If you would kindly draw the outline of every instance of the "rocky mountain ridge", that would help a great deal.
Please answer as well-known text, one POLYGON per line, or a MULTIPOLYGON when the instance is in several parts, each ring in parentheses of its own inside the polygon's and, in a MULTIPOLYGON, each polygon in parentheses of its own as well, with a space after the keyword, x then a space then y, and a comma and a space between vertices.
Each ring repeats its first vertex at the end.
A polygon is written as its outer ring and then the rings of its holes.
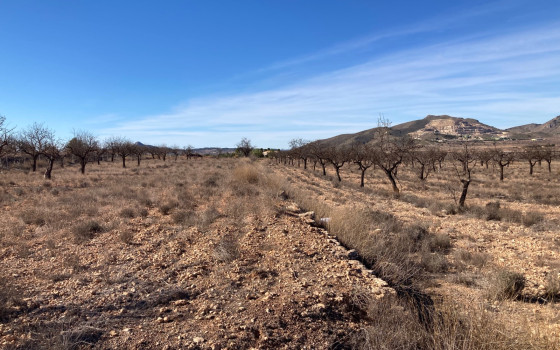
MULTIPOLYGON (((496 140, 511 139, 521 139, 550 138, 560 136, 560 115, 547 122, 542 124, 538 124, 534 123, 506 129, 500 129, 483 123, 476 119, 455 117, 447 115, 429 115, 424 118, 400 124, 390 127, 390 133, 396 136, 403 136, 407 135, 416 139, 436 141, 459 139, 496 140)), ((367 143, 373 139, 378 128, 374 128, 351 134, 343 134, 325 139, 320 142, 329 145, 349 145, 353 143, 367 143)))

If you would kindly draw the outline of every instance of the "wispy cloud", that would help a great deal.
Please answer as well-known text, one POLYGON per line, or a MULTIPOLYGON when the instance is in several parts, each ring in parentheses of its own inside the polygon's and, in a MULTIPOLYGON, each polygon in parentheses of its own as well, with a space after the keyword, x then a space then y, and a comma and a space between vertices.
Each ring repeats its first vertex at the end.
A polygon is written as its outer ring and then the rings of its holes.
MULTIPOLYGON (((100 131, 101 135, 124 134, 139 140, 150 139, 158 143, 231 146, 244 135, 250 138, 259 146, 285 147, 291 138, 300 137, 311 139, 333 136, 340 133, 353 132, 374 127, 379 113, 383 113, 395 123, 403 122, 430 114, 447 114, 476 118, 499 127, 507 127, 526 122, 543 122, 560 113, 560 34, 558 22, 544 26, 496 35, 477 35, 374 57, 364 63, 303 79, 269 90, 225 96, 192 99, 185 105, 169 113, 149 116, 137 121, 120 123, 115 127, 100 131)), ((351 50, 372 41, 344 44, 331 50, 351 50)), ((296 62, 300 64, 329 55, 323 52, 296 62)), ((287 69, 294 63, 287 62, 273 69, 287 69)))

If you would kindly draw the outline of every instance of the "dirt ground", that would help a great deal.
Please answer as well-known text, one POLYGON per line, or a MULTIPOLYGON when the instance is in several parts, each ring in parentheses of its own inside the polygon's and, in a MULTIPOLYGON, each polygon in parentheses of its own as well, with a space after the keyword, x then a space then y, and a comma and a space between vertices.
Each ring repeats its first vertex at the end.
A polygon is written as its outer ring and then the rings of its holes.
POLYGON ((543 337, 559 339, 560 331, 559 283, 560 279, 560 171, 553 166, 553 171, 549 173, 545 164, 536 167, 536 174, 528 176, 528 165, 519 161, 507 169, 505 182, 499 182, 498 170, 492 167, 478 166, 473 173, 473 179, 467 199, 467 210, 463 213, 449 213, 447 208, 453 206, 453 197, 461 185, 451 169, 440 169, 424 181, 417 180, 415 169, 403 167, 399 174, 400 197, 395 199, 388 182, 381 171, 372 169, 367 173, 365 189, 359 187, 359 173, 355 166, 344 166, 342 173, 342 182, 337 181, 333 169, 328 169, 326 177, 322 176, 319 165, 314 172, 310 163, 306 171, 295 162, 291 165, 273 163, 272 167, 276 172, 284 174, 296 191, 307 197, 313 196, 315 201, 328 208, 363 207, 391 213, 407 224, 422 224, 431 234, 443 234, 451 239, 451 249, 446 254, 445 268, 426 277, 425 286, 433 298, 463 304, 466 310, 475 305, 495 315, 513 332, 530 329, 532 333, 543 337), (494 279, 503 269, 521 274, 527 279, 519 297, 514 300, 494 300, 488 296, 494 279), (489 218, 488 203, 500 202, 500 211, 496 218, 489 218))
POLYGON ((190 162, 147 161, 139 168, 122 169, 116 164, 90 165, 85 176, 78 176, 75 166, 57 170, 52 182, 44 182, 39 175, 16 170, 3 174, 0 257, 2 264, 2 320, 0 324, 0 347, 4 349, 47 349, 102 348, 137 349, 344 348, 349 338, 365 324, 355 300, 362 297, 382 298, 395 292, 374 276, 322 229, 310 226, 311 219, 292 202, 279 196, 275 185, 251 178, 253 174, 233 173, 239 161, 206 159, 190 162))
POLYGON ((329 222, 329 209, 365 207, 392 214, 404 224, 422 224, 430 234, 449 236, 451 247, 435 270, 425 276, 423 286, 436 301, 442 299, 468 310, 478 308, 502 321, 507 332, 531 332, 537 337, 555 338, 560 332, 560 310, 557 297, 547 294, 560 269, 560 206, 559 171, 548 174, 543 166, 530 178, 522 163, 508 169, 505 182, 500 184, 495 169, 478 168, 467 200, 469 211, 452 214, 454 178, 444 170, 434 173, 424 182, 415 179, 414 170, 403 168, 399 174, 400 197, 395 199, 380 171, 369 171, 364 189, 359 187, 359 175, 352 166, 342 167, 343 182, 336 181, 330 168, 325 178, 317 171, 267 160, 212 159, 147 160, 124 169, 117 163, 88 164, 85 175, 79 174, 76 165, 55 169, 52 181, 43 180, 40 172, 30 173, 25 167, 0 173, 0 263, 0 347, 4 349, 242 349, 296 348, 307 349, 343 349, 355 347, 355 337, 373 322, 363 302, 393 298, 396 292, 358 261, 357 253, 346 249, 320 224, 329 222), (520 296, 514 300, 495 300, 488 295, 494 276, 504 269, 521 273, 527 280, 520 296), (499 218, 488 219, 488 203, 500 201, 499 218))

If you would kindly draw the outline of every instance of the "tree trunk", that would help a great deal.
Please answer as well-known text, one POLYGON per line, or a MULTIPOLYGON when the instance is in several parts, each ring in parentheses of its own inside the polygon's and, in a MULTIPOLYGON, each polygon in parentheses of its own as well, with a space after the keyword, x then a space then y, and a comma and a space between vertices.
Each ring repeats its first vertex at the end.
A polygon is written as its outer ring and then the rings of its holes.
POLYGON ((530 166, 530 171, 529 173, 532 177, 533 173, 534 165, 537 163, 535 163, 529 162, 530 166))
POLYGON ((50 161, 49 162, 46 170, 44 174, 44 178, 49 180, 51 179, 51 175, 55 159, 53 158, 48 160, 50 161))
POLYGON ((34 172, 36 171, 37 163, 38 155, 34 156, 33 155, 32 171, 34 172))
POLYGON ((123 168, 126 168, 126 163, 125 162, 126 156, 122 156, 121 155, 122 159, 123 168))
POLYGON ((86 160, 86 158, 80 158, 80 163, 81 167, 80 170, 82 174, 85 174, 86 160))
POLYGON ((383 169, 390 181, 392 186, 393 191, 395 194, 399 194, 400 192, 400 191, 396 183, 396 181, 393 175, 393 171, 389 170, 383 168, 383 169))
POLYGON ((463 179, 461 180, 462 184, 462 191, 461 196, 459 200, 459 205, 460 207, 464 207, 467 194, 469 185, 470 185, 470 180, 463 180, 463 179))
POLYGON ((141 155, 137 155, 137 166, 140 166, 141 160, 141 155))
POLYGON ((425 166, 422 162, 420 169, 419 175, 419 179, 423 181, 424 179, 425 181, 424 171, 425 173, 425 166))
POLYGON ((341 177, 339 171, 340 167, 335 166, 336 172, 337 177, 339 182, 341 182, 341 177))
POLYGON ((364 187, 364 183, 365 173, 367 169, 363 168, 359 169, 361 170, 361 174, 360 187, 364 187))
POLYGON ((307 158, 305 158, 304 160, 303 158, 304 164, 304 170, 308 169, 307 168, 307 158))
POLYGON ((504 169, 505 165, 499 164, 500 168, 500 181, 502 181, 503 183, 504 179, 504 169))
POLYGON ((323 174, 323 176, 326 176, 326 165, 322 163, 321 163, 323 174))
POLYGON ((551 173, 551 159, 550 161, 548 160, 547 159, 548 167, 548 172, 551 173))

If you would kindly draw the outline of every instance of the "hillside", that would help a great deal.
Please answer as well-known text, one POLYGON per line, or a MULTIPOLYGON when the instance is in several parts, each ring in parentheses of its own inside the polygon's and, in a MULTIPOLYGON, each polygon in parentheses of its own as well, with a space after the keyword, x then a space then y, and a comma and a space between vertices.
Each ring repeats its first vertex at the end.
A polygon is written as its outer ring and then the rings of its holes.
POLYGON ((513 135, 519 134, 523 134, 532 137, 545 137, 556 136, 560 135, 560 116, 558 116, 545 123, 541 124, 533 123, 506 129, 506 131, 513 135))
MULTIPOLYGON (((475 119, 467 118, 459 118, 446 115, 429 115, 424 118, 396 125, 390 128, 392 134, 396 136, 403 136, 408 135, 415 138, 422 139, 442 139, 457 138, 466 136, 484 139, 492 139, 509 136, 502 130, 482 123, 475 119)), ((320 141, 328 145, 349 145, 353 143, 365 143, 369 142, 373 139, 378 128, 373 128, 353 134, 343 134, 320 141)))
MULTIPOLYGON (((460 118, 447 115, 429 115, 424 118, 396 125, 390 128, 391 134, 397 136, 403 136, 407 135, 416 139, 429 140, 438 140, 464 138, 465 137, 483 140, 493 140, 505 138, 523 139, 532 138, 544 138, 560 136, 560 115, 547 122, 542 124, 533 123, 510 128, 503 130, 480 122, 479 120, 470 118, 460 118)), ((343 134, 319 141, 325 145, 337 146, 346 146, 356 143, 368 143, 373 139, 378 128, 372 128, 352 134, 343 134)))

